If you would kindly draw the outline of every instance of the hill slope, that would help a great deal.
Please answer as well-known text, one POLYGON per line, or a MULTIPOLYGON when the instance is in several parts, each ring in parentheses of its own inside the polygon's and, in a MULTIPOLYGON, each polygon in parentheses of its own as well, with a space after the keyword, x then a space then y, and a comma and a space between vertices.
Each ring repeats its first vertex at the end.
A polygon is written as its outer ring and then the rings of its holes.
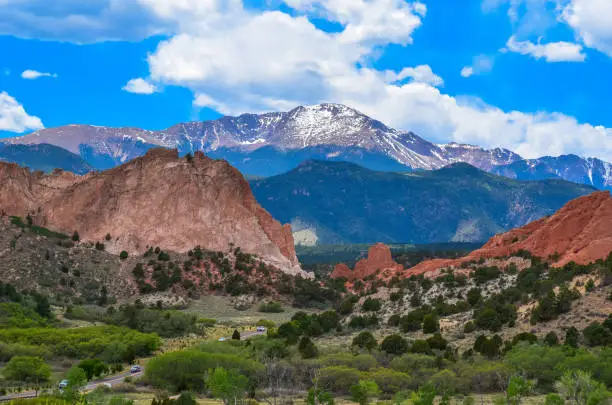
POLYGON ((592 187, 556 180, 523 182, 492 175, 465 164, 456 164, 439 170, 409 173, 392 173, 376 172, 348 163, 309 161, 289 173, 251 182, 252 189, 259 202, 277 219, 299 225, 298 231, 308 231, 314 234, 320 243, 339 243, 402 242, 425 243, 448 241, 472 242, 485 240, 497 233, 520 226, 554 212, 569 200, 594 191, 592 187))
POLYGON ((462 263, 477 261, 483 258, 505 257, 510 256, 520 251, 527 251, 536 256, 550 260, 552 265, 559 267, 573 261, 579 264, 587 264, 597 260, 607 258, 612 250, 612 199, 607 191, 594 193, 576 199, 569 202, 552 215, 532 222, 527 225, 493 237, 481 248, 474 251, 462 259, 454 260, 435 260, 423 262, 408 271, 412 274, 419 274, 449 267, 460 267, 462 263))
POLYGON ((79 156, 64 149, 50 144, 43 144, 21 145, 17 144, 11 145, 7 145, 0 143, 0 161, 12 162, 29 168, 33 170, 40 170, 46 172, 50 172, 56 169, 60 169, 72 172, 78 174, 86 174, 94 168, 79 156))
POLYGON ((25 217, 30 215, 34 223, 69 234, 76 230, 84 241, 105 241, 110 252, 118 253, 123 250, 130 252, 143 252, 151 245, 177 252, 185 252, 199 245, 210 250, 225 251, 231 243, 245 252, 255 254, 291 274, 300 271, 289 226, 283 226, 272 218, 255 200, 247 182, 240 173, 226 162, 213 160, 200 153, 189 159, 180 159, 176 150, 152 149, 145 156, 113 169, 80 177, 69 173, 38 174, 12 164, 0 164, 0 213, 25 217))

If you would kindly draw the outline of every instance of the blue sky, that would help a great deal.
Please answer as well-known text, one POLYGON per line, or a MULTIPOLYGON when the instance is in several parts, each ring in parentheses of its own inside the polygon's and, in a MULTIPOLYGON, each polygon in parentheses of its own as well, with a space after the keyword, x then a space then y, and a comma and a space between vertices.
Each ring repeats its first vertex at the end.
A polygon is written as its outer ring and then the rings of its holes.
POLYGON ((325 102, 342 102, 397 128, 411 130, 434 142, 466 142, 489 147, 508 147, 527 157, 572 153, 612 160, 612 4, 607 0, 293 0, 121 0, 91 0, 84 4, 76 0, 30 1, 9 0, 0 5, 0 136, 13 136, 38 129, 75 123, 162 129, 182 121, 212 119, 225 114, 286 110, 298 105, 325 102))

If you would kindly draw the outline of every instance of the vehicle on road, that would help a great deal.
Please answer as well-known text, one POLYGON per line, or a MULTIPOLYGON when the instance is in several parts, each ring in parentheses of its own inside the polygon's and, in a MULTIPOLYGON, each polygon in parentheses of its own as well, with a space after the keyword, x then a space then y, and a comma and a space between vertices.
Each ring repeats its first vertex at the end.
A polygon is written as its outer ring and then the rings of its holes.
POLYGON ((263 326, 258 326, 256 330, 258 332, 265 332, 266 330, 267 329, 263 326))
POLYGON ((130 373, 137 373, 141 371, 142 371, 142 367, 138 365, 133 365, 130 369, 130 373))
POLYGON ((65 389, 68 385, 68 380, 62 380, 58 385, 58 387, 60 390, 65 389))
POLYGON ((226 341, 226 338, 224 337, 222 337, 217 340, 220 342, 226 341))

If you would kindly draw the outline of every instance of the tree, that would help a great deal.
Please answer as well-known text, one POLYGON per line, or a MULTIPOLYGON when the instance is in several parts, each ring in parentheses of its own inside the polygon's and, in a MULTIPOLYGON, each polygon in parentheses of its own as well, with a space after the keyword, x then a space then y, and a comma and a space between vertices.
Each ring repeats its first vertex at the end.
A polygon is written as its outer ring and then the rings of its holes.
POLYGON ((352 400, 360 405, 368 405, 372 399, 376 398, 380 393, 379 387, 374 381, 370 380, 360 380, 357 384, 353 385, 350 389, 351 395, 352 400))
POLYGON ((559 340, 555 332, 553 331, 551 331, 545 336, 544 340, 545 344, 549 345, 550 346, 556 346, 559 344, 559 340))
POLYGON ((319 389, 315 390, 314 388, 310 388, 307 393, 306 402, 307 405, 334 405, 334 399, 332 394, 326 391, 319 389))
POLYGON ((554 393, 550 393, 546 396, 545 400, 544 405, 563 405, 566 403, 565 402, 558 394, 554 393))
POLYGON ((522 376, 515 375, 510 378, 506 392, 507 403, 510 405, 520 405, 521 401, 524 396, 529 395, 532 391, 534 387, 535 383, 526 379, 522 376))
POLYGON ((184 392, 175 400, 175 405, 197 405, 197 402, 194 394, 190 392, 184 392))
POLYGON ((579 335, 579 334, 578 330, 574 327, 570 327, 566 332, 565 341, 565 345, 576 348, 578 347, 579 335))
POLYGON ((101 360, 97 359, 89 359, 81 361, 78 365, 78 367, 84 370, 86 374, 87 380, 91 380, 93 377, 97 377, 103 375, 109 371, 108 367, 101 360))
POLYGON ((304 359, 309 359, 314 358, 318 356, 318 350, 313 342, 307 337, 303 337, 300 341, 298 348, 300 353, 304 359))
POLYGON ((583 334, 585 342, 588 346, 604 346, 612 343, 612 331, 602 325, 598 322, 593 322, 583 330, 583 334))
POLYGON ((401 336, 397 334, 393 334, 386 337, 381 344, 381 350, 388 354, 395 355, 402 355, 408 351, 409 347, 407 340, 401 336))
POLYGON ((426 385, 419 387, 418 391, 412 393, 411 400, 413 405, 433 405, 434 400, 436 395, 436 391, 432 384, 426 384, 426 385))
POLYGON ((74 231, 72 238, 73 241, 76 242, 80 241, 80 237, 78 232, 76 231, 74 231))
POLYGON ((352 344, 353 347, 356 347, 370 351, 376 348, 378 344, 375 338, 371 333, 367 331, 363 331, 353 339, 352 344))
POLYGON ((467 293, 467 301, 470 306, 474 307, 481 299, 482 298, 481 291, 479 288, 471 288, 467 293))
POLYGON ((241 338, 240 332, 238 330, 234 330, 234 331, 232 335, 232 339, 235 340, 240 340, 241 338))
POLYGON ((37 393, 41 385, 49 380, 51 376, 51 369, 49 365, 44 362, 42 358, 26 356, 14 356, 1 371, 7 380, 17 381, 34 385, 36 391, 37 393))
POLYGON ((589 372, 578 370, 573 371, 566 371, 555 385, 557 392, 571 404, 580 405, 598 405, 606 403, 607 399, 609 395, 606 390, 604 385, 594 380, 589 372))
POLYGON ((126 251, 121 251, 120 255, 119 256, 121 260, 124 260, 128 258, 128 252, 126 251))
POLYGON ((214 371, 209 371, 209 376, 206 383, 209 390, 214 397, 222 400, 225 405, 236 405, 241 402, 244 397, 249 382, 247 377, 237 373, 232 370, 229 371, 223 368, 215 368, 214 371))
POLYGON ((382 305, 380 301, 380 300, 368 297, 364 302, 362 308, 364 312, 374 312, 380 310, 382 305))
POLYGON ((439 322, 436 316, 432 314, 429 314, 424 316, 423 321, 423 332, 426 333, 434 333, 438 331, 439 329, 439 322))

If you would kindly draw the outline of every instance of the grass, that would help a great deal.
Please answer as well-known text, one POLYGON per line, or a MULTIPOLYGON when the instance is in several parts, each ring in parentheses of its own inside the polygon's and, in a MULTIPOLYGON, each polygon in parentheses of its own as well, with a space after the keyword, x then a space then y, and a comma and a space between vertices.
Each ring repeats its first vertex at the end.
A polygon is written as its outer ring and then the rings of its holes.
MULTIPOLYGON (((220 323, 233 326, 253 326, 261 319, 266 319, 274 322, 278 325, 285 322, 289 321, 294 314, 303 309, 297 309, 283 304, 284 312, 278 313, 263 313, 258 311, 260 303, 256 303, 249 309, 244 311, 240 311, 234 308, 231 303, 229 297, 217 296, 212 295, 210 296, 205 296, 193 302, 188 309, 189 312, 197 314, 202 317, 215 319, 220 323)), ((313 311, 304 311, 308 313, 313 311)))

